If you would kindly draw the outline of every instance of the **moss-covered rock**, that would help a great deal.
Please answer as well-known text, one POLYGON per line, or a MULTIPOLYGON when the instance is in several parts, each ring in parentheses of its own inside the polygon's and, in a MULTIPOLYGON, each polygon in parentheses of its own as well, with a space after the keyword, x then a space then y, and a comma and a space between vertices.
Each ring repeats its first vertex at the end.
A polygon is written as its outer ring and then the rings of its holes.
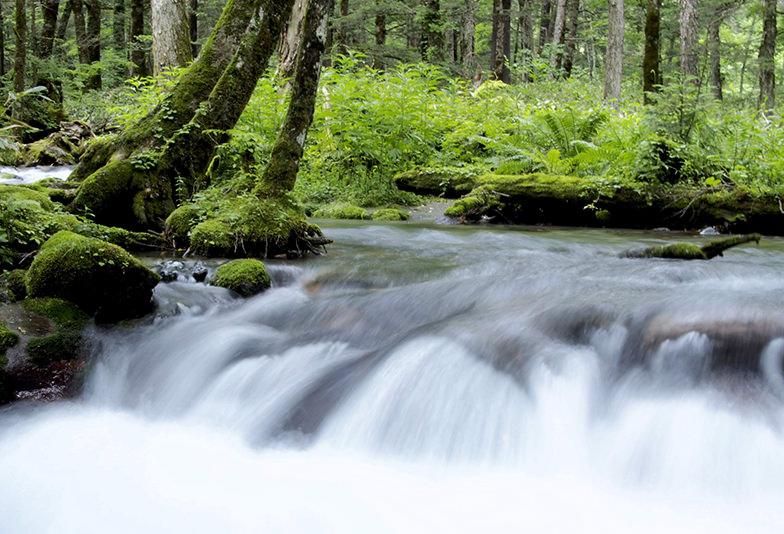
POLYGON ((26 347, 26 352, 28 357, 31 362, 38 366, 45 366, 58 361, 75 359, 79 357, 82 351, 83 345, 83 338, 81 332, 65 330, 46 336, 34 338, 29 340, 26 347))
POLYGON ((382 221, 405 221, 409 219, 409 214, 405 211, 399 209, 393 208, 382 208, 373 212, 372 217, 373 220, 382 221))
POLYGON ((225 288, 233 291, 243 297, 249 297, 262 292, 270 287, 270 279, 265 266, 261 261, 253 259, 242 259, 229 262, 219 267, 216 271, 212 281, 212 285, 225 288))
POLYGON ((222 256, 226 257, 230 257, 235 255, 237 251, 237 245, 232 229, 228 224, 216 219, 210 219, 200 223, 193 228, 190 241, 192 250, 198 254, 205 256, 218 257, 222 256))
POLYGON ((396 175, 393 179, 397 187, 402 190, 424 195, 442 196, 446 198, 456 198, 469 192, 476 186, 477 179, 486 172, 486 169, 477 167, 453 167, 443 166, 441 167, 419 167, 396 175))
POLYGON ((21 269, 17 269, 4 273, 0 279, 0 286, 2 286, 10 302, 14 302, 25 299, 27 293, 26 286, 26 271, 21 269))
POLYGON ((688 260, 709 260, 723 255, 726 250, 744 244, 752 242, 758 243, 763 238, 758 234, 736 236, 713 240, 701 246, 693 243, 677 243, 650 247, 636 251, 629 251, 624 254, 625 257, 636 258, 654 258, 688 260))
POLYGON ((56 132, 42 139, 25 146, 21 154, 21 160, 23 164, 27 166, 66 165, 73 165, 76 161, 79 150, 78 146, 72 143, 68 137, 59 132, 56 132))
POLYGON ((177 246, 186 246, 189 242, 191 230, 204 219, 204 211, 197 206, 192 204, 187 204, 179 207, 172 212, 166 220, 164 229, 167 237, 170 240, 177 246))
POLYGON ((16 345, 19 341, 19 336, 4 324, 0 322, 0 369, 5 365, 5 355, 6 351, 16 345))
POLYGON ((317 218, 339 219, 352 220, 363 220, 370 219, 370 216, 367 210, 361 207, 345 203, 333 203, 320 208, 313 213, 313 216, 317 218))
POLYGON ((152 310, 152 290, 159 280, 159 276, 146 268, 143 264, 120 247, 98 239, 84 237, 71 232, 59 232, 46 242, 30 267, 27 277, 28 294, 32 297, 54 297, 72 301, 86 312, 96 314, 97 320, 110 321, 141 316, 152 310))
POLYGON ((77 306, 71 302, 57 298, 30 298, 21 302, 23 308, 28 311, 34 313, 51 321, 56 328, 68 330, 81 330, 85 327, 89 320, 89 316, 77 306))

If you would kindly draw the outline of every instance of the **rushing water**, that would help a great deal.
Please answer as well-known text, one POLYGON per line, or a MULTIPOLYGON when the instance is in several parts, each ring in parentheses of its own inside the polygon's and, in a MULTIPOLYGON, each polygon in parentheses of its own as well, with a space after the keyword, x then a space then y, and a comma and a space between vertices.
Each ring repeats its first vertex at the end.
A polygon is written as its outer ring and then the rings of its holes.
POLYGON ((668 237, 654 234, 589 231, 452 228, 409 225, 346 225, 328 228, 337 243, 328 256, 299 264, 273 264, 275 288, 249 301, 234 300, 224 291, 180 282, 158 287, 161 315, 151 323, 120 331, 95 331, 97 359, 81 399, 46 406, 16 405, 0 417, 0 531, 4 533, 181 532, 711 532, 784 532, 784 243, 777 240, 731 251, 724 258, 702 263, 620 259, 621 250, 668 237))
POLYGON ((24 167, 14 167, 0 166, 0 184, 17 185, 29 185, 43 180, 49 178, 54 178, 60 180, 66 180, 71 173, 73 168, 69 166, 46 166, 24 167))

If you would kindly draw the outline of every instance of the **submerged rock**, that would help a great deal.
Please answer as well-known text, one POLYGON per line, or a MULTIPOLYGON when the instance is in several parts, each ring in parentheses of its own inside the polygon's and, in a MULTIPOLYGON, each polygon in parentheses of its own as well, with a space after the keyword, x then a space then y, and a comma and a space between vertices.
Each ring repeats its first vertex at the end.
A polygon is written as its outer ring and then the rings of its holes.
POLYGON ((142 316, 153 308, 152 290, 159 281, 159 276, 148 269, 138 260, 120 247, 98 239, 84 237, 72 232, 63 231, 56 234, 45 243, 31 265, 27 277, 27 287, 30 297, 56 297, 71 301, 90 314, 95 314, 98 321, 113 321, 142 316))
POLYGON ((199 261, 194 264, 191 270, 191 275, 195 281, 200 283, 205 281, 208 275, 209 271, 207 267, 203 262, 199 261))
POLYGON ((216 270, 215 275, 211 283, 215 286, 231 290, 243 297, 249 297, 267 290, 271 286, 270 278, 265 266, 262 261, 251 259, 243 259, 229 262, 221 266, 216 270))
POLYGON ((752 242, 759 243, 761 237, 758 233, 746 236, 737 236, 721 239, 713 240, 706 244, 701 246, 693 243, 678 243, 666 245, 661 245, 635 251, 627 251, 623 256, 629 258, 654 258, 688 260, 709 260, 723 255, 726 250, 747 243, 752 242))

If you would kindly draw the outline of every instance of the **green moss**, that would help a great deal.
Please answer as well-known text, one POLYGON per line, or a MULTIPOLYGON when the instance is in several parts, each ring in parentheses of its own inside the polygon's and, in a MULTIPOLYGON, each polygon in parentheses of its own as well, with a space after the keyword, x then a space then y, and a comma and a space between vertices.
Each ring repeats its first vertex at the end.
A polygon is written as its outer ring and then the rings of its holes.
POLYGON ((32 297, 55 297, 71 301, 88 313, 95 313, 99 320, 113 320, 141 316, 152 309, 152 290, 159 280, 158 276, 120 247, 101 240, 80 236, 71 232, 61 232, 52 237, 42 248, 30 267, 27 278, 28 294, 32 297))
POLYGON ((56 361, 77 359, 79 356, 83 346, 81 333, 71 331, 61 331, 47 336, 31 339, 26 346, 26 351, 30 361, 39 366, 45 366, 56 361))
POLYGON ((195 253, 207 256, 233 256, 236 250, 235 239, 231 227, 227 224, 219 220, 214 219, 210 219, 200 223, 193 228, 191 238, 191 248, 195 253))
POLYGON ((478 178, 487 170, 480 167, 447 167, 419 167, 396 175, 393 179, 395 184, 399 189, 423 195, 433 195, 451 198, 470 192, 476 185, 478 178))
POLYGON ((450 207, 445 210, 445 216, 453 218, 458 218, 466 220, 475 220, 485 215, 491 214, 501 205, 497 195, 491 191, 480 188, 471 193, 471 194, 456 201, 450 207))
POLYGON ((270 278, 264 265, 261 261, 252 259, 233 260, 223 265, 218 268, 212 281, 212 285, 229 289, 244 297, 249 297, 264 291, 270 287, 270 278))
POLYGON ((89 319, 88 315, 71 302, 65 300, 54 298, 31 298, 23 301, 22 305, 24 309, 49 319, 58 328, 72 330, 81 330, 87 323, 89 319))
MULTIPOLYGON (((0 360, 4 360, 6 351, 16 345, 19 341, 19 336, 14 332, 10 330, 7 326, 0 322, 0 360)), ((4 365, 0 364, 0 368, 4 365)))
POLYGON ((4 234, 9 247, 16 251, 23 252, 32 251, 53 234, 61 230, 72 229, 79 223, 79 219, 75 216, 62 211, 62 206, 53 203, 46 193, 28 187, 0 185, 0 233, 4 234))
POLYGON ((691 260, 703 260, 707 258, 701 248, 697 244, 683 243, 677 243, 668 245, 653 247, 646 252, 647 257, 656 258, 672 259, 691 260))
POLYGON ((393 208, 384 208, 375 211, 372 215, 372 220, 389 221, 405 221, 409 219, 409 214, 405 211, 393 208))
POLYGON ((3 282, 14 302, 24 299, 27 293, 25 280, 26 278, 26 271, 21 269, 15 269, 3 275, 3 282))
POLYGON ((59 133, 55 133, 43 139, 37 141, 26 146, 21 156, 23 164, 27 166, 44 165, 73 165, 75 162, 74 154, 79 150, 66 137, 59 133))
POLYGON ((203 211, 195 205, 187 204, 176 208, 165 221, 165 232, 168 238, 172 240, 176 245, 183 246, 189 242, 189 236, 192 229, 203 219, 204 215, 203 211))
POLYGON ((370 217, 367 211, 363 208, 354 205, 343 203, 335 203, 323 207, 315 211, 313 216, 317 218, 342 219, 351 220, 362 220, 369 219, 370 217))

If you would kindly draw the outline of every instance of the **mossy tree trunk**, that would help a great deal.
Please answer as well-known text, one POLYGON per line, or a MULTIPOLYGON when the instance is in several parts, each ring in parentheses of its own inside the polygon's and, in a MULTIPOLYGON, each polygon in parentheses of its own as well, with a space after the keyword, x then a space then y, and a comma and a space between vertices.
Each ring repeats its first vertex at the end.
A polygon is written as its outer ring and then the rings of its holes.
POLYGON ((85 23, 84 10, 84 5, 82 0, 73 0, 72 4, 72 8, 74 19, 75 34, 79 56, 80 63, 89 63, 89 55, 88 42, 85 23))
POLYGON ((645 38, 645 43, 642 68, 643 70, 643 85, 644 99, 646 104, 651 104, 651 94, 658 91, 661 81, 660 52, 661 0, 647 0, 645 26, 644 32, 645 38))
POLYGON ((86 28, 87 38, 87 50, 89 62, 92 67, 92 72, 85 84, 85 89, 101 89, 102 85, 102 79, 100 67, 101 55, 101 24, 102 4, 102 0, 84 0, 87 10, 87 24, 86 28))
POLYGON ((43 24, 38 54, 41 59, 48 59, 52 55, 56 30, 60 0, 45 0, 42 2, 43 24))
POLYGON ((160 149, 171 136, 191 120, 201 103, 207 100, 216 83, 232 60, 247 29, 249 22, 259 10, 263 0, 228 0, 211 35, 203 47, 199 56, 179 79, 164 101, 149 114, 116 138, 94 143, 86 150, 70 179, 77 181, 82 181, 93 175, 110 162, 127 159, 135 152, 153 149, 160 149))
POLYGON ((294 187, 304 149, 307 134, 313 118, 320 75, 321 59, 326 47, 326 30, 330 13, 333 6, 333 0, 308 0, 296 61, 295 76, 293 83, 291 98, 286 117, 274 146, 269 163, 266 168, 261 182, 257 188, 257 193, 268 193, 268 187, 272 191, 290 191, 294 187))
MULTIPOLYGON (((100 220, 114 224, 150 227, 158 227, 174 207, 174 190, 192 187, 193 181, 203 174, 215 148, 226 137, 216 132, 225 132, 235 125, 251 96, 277 44, 277 39, 290 13, 293 0, 230 0, 218 24, 199 57, 183 75, 160 109, 144 120, 129 134, 109 144, 107 163, 82 182, 74 203, 75 208, 89 210, 100 220), (236 35, 226 30, 237 27, 237 10, 240 6, 251 9, 234 47, 236 35), (222 64, 229 47, 236 50, 217 78, 215 70, 216 63, 222 64), (208 87, 211 91, 198 102, 197 97, 208 87), (181 122, 188 109, 193 109, 187 121, 181 122)), ((107 150, 98 145, 96 150, 107 150)))
POLYGON ((758 104, 761 109, 768 111, 772 111, 775 107, 775 96, 776 88, 775 65, 776 44, 777 36, 777 0, 765 0, 764 6, 763 23, 763 33, 758 55, 759 63, 759 95, 758 104))

